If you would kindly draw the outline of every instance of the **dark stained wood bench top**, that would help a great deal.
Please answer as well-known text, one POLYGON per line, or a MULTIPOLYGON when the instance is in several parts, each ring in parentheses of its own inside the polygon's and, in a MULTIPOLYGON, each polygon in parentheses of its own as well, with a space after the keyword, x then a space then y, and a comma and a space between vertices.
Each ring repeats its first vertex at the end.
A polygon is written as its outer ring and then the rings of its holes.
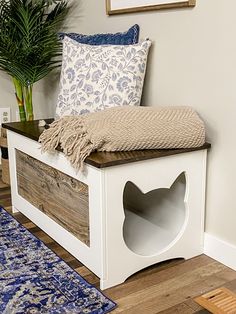
MULTIPOLYGON (((197 148, 179 149, 171 149, 149 150, 138 150, 134 151, 114 152, 94 152, 86 158, 85 162, 97 168, 103 168, 111 166, 119 165, 137 161, 163 157, 172 155, 194 151, 205 149, 209 149, 212 145, 206 142, 203 146, 197 148)), ((3 124, 2 127, 17 133, 33 140, 38 141, 40 134, 43 132, 44 128, 38 126, 38 120, 27 122, 15 122, 3 124)), ((49 124, 54 120, 52 119, 44 119, 49 124)))

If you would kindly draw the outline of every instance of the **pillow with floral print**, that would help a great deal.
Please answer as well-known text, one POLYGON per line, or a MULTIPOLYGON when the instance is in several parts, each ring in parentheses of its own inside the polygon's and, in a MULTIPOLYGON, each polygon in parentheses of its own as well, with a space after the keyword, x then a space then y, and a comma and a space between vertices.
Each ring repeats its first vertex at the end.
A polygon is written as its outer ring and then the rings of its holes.
POLYGON ((148 39, 139 44, 131 45, 107 45, 95 46, 79 43, 66 36, 63 41, 63 57, 60 84, 60 89, 56 109, 56 119, 66 115, 73 115, 89 113, 105 109, 110 107, 127 105, 136 106, 140 104, 148 54, 151 43, 148 39))

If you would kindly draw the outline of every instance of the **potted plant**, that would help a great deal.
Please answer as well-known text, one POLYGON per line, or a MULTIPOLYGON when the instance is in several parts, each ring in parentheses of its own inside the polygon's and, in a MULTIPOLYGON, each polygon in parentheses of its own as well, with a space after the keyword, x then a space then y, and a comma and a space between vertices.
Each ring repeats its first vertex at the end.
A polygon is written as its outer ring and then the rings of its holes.
POLYGON ((15 89, 15 93, 19 109, 20 121, 29 121, 34 119, 32 95, 33 87, 34 83, 40 80, 53 70, 59 66, 61 62, 62 46, 57 34, 60 26, 68 12, 69 7, 66 1, 62 0, 0 0, 0 69, 11 76, 15 89))
MULTIPOLYGON (((40 80, 44 77, 51 71, 59 66, 61 61, 62 45, 58 37, 57 33, 69 10, 69 6, 65 0, 0 0, 0 69, 11 76, 15 89, 15 93, 19 111, 19 116, 21 121, 29 121, 34 119, 32 95, 33 87, 34 83, 40 80)), ((0 139, 0 144, 2 152, 2 181, 10 185, 9 172, 9 167, 7 147, 7 139, 2 135, 0 139)))

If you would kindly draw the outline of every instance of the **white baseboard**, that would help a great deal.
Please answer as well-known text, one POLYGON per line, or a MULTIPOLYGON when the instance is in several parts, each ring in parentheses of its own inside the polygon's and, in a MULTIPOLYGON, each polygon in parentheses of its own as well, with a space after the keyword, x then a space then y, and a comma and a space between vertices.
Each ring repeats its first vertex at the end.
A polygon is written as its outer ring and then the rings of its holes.
POLYGON ((204 253, 210 257, 233 269, 234 270, 236 270, 236 246, 233 245, 207 233, 205 233, 204 244, 204 253))

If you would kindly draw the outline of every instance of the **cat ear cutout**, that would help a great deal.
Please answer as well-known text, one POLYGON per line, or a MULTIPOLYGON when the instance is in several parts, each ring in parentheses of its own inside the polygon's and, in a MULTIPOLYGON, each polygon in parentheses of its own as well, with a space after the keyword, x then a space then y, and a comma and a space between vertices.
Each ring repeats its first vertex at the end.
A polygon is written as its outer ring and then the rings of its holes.
POLYGON ((123 232, 124 240, 128 248, 138 255, 149 256, 157 254, 167 249, 178 237, 184 227, 186 216, 185 202, 186 178, 184 171, 176 179, 173 183, 170 188, 160 188, 144 193, 133 183, 129 181, 126 183, 123 194, 123 202, 125 217, 123 228, 123 232))

